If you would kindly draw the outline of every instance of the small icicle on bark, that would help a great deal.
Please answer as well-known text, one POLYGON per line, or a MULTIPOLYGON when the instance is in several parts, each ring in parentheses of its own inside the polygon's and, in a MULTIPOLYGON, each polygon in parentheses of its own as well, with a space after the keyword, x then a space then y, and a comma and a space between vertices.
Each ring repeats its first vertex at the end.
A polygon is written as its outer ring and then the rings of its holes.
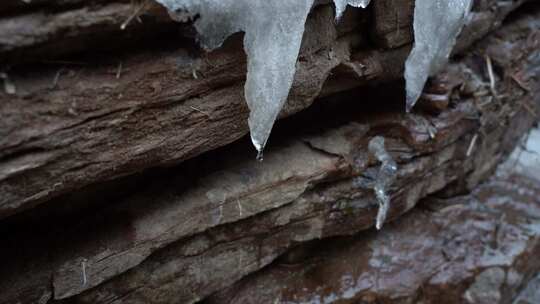
POLYGON ((412 109, 421 94, 428 77, 437 73, 445 65, 456 42, 457 37, 465 23, 472 4, 472 0, 416 0, 415 5, 413 25, 414 33, 414 46, 405 64, 406 96, 406 107, 408 112, 412 109))
MULTIPOLYGON (((167 8, 172 18, 178 21, 185 22, 197 15, 201 16, 193 23, 200 36, 202 45, 208 49, 214 49, 220 46, 227 37, 237 32, 245 31, 244 46, 247 56, 247 77, 245 85, 245 94, 250 113, 248 121, 252 142, 259 153, 258 159, 262 159, 262 153, 274 123, 278 115, 287 99, 294 77, 297 60, 299 53, 307 17, 315 0, 276 1, 272 0, 156 0, 167 8)), ((369 4, 370 0, 335 0, 337 19, 343 12, 347 4, 357 7, 365 7, 369 4)))
POLYGON ((385 142, 384 138, 380 136, 377 136, 369 141, 368 148, 369 152, 375 156, 381 163, 381 166, 377 175, 374 187, 374 191, 379 204, 379 207, 376 219, 376 229, 380 230, 386 219, 390 204, 390 197, 388 193, 389 188, 395 179, 397 170, 397 165, 396 163, 385 149, 385 142))

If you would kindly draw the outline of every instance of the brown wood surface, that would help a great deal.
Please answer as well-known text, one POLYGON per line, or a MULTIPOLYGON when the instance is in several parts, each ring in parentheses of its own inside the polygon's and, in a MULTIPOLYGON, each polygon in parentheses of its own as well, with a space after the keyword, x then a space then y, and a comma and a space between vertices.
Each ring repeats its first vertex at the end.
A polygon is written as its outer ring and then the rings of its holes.
MULTIPOLYGON (((0 58, 4 59, 4 72, 16 89, 15 94, 0 93, 0 219, 31 208, 61 194, 72 192, 87 186, 136 173, 151 167, 172 165, 233 142, 246 135, 248 109, 244 102, 245 58, 242 50, 240 34, 229 39, 223 48, 207 54, 199 53, 195 43, 193 29, 187 24, 173 24, 157 4, 149 2, 148 8, 140 11, 142 24, 133 19, 124 31, 119 28, 140 7, 133 3, 119 2, 41 1, 25 9, 15 9, 0 18, 0 58)), ((292 91, 281 117, 289 116, 310 106, 317 96, 340 92, 367 84, 373 84, 401 78, 403 64, 410 47, 411 1, 379 1, 367 11, 349 9, 342 21, 335 26, 332 5, 325 4, 318 5, 310 15, 292 91)), ((478 1, 470 25, 460 39, 462 47, 467 46, 497 26, 509 12, 521 5, 523 1, 491 1, 478 1)), ((360 90, 357 98, 364 100, 360 90)))
MULTIPOLYGON (((452 196, 475 188, 479 183, 492 175, 495 169, 537 120, 536 113, 540 107, 539 55, 539 8, 534 9, 522 13, 474 46, 474 51, 454 62, 425 91, 448 97, 448 107, 437 107, 438 113, 418 111, 408 114, 403 111, 401 87, 395 83, 371 89, 363 88, 324 98, 309 110, 288 119, 278 126, 263 162, 256 162, 247 140, 193 159, 159 174, 144 173, 142 180, 136 180, 127 193, 112 195, 115 189, 76 199, 69 197, 52 201, 42 208, 63 204, 90 206, 76 214, 56 220, 42 209, 6 219, 0 228, 3 249, 0 254, 6 265, 0 269, 0 303, 172 303, 195 303, 260 270, 297 246, 328 237, 351 235, 373 226, 377 207, 373 186, 380 164, 367 150, 368 141, 375 135, 385 136, 387 149, 398 163, 397 178, 389 191, 392 198, 389 221, 412 209, 420 199, 433 194, 452 196), (496 87, 490 89, 486 67, 486 57, 495 65, 496 87)), ((204 129, 220 115, 231 124, 239 124, 237 115, 231 115, 232 103, 245 110, 244 102, 225 100, 224 92, 207 86, 220 83, 219 72, 189 82, 208 90, 207 103, 201 103, 202 96, 176 104, 162 91, 155 93, 162 101, 133 112, 118 105, 114 111, 78 122, 88 150, 96 149, 92 134, 106 132, 111 145, 99 154, 91 154, 99 167, 108 152, 153 155, 156 160, 140 158, 132 170, 121 169, 117 176, 140 170, 140 166, 170 163, 177 159, 166 154, 161 148, 170 147, 169 153, 185 153, 171 147, 187 147, 186 137, 194 140, 186 159, 201 153, 207 147, 228 144, 226 138, 218 145, 206 141, 230 136, 230 131, 221 124, 210 130, 204 129), (186 129, 176 129, 167 115, 181 115, 182 109, 199 118, 186 129), (128 115, 117 124, 106 123, 117 114, 128 115), (144 123, 160 130, 150 133, 138 129, 144 123), (119 146, 120 134, 130 138, 131 145, 119 146), (141 112, 157 114, 151 121, 144 121, 141 112), (170 130, 170 138, 153 138, 164 130, 170 130), (198 132, 210 132, 208 137, 186 136, 198 132), (120 126, 131 125, 123 134, 120 126)), ((67 136, 78 125, 58 126, 56 138, 64 138, 66 147, 74 147, 80 138, 67 136)), ((46 158, 55 150, 43 149, 31 155, 42 155, 45 164, 66 164, 70 157, 46 158)), ((349 72, 355 68, 332 57, 328 62, 349 72)), ((538 235, 526 243, 527 250, 538 252, 538 235)), ((33 172, 39 175, 40 167, 5 177, 9 180, 33 172)), ((107 170, 95 175, 96 180, 108 180, 107 170)), ((332 18, 331 11, 321 6, 319 13, 332 18)), ((300 108, 291 102, 286 111, 295 112, 300 108)), ((190 96, 189 87, 185 87, 178 95, 190 96)), ((238 139, 245 131, 245 122, 238 130, 238 139)), ((227 72, 238 66, 223 64, 227 72)), ((35 179, 44 183, 54 181, 52 173, 48 180, 35 179)), ((222 50, 210 55, 226 55, 228 51, 222 50)), ((66 178, 66 184, 74 185, 74 178, 66 178)), ((91 165, 75 170, 93 170, 91 165)), ((421 103, 430 103, 426 95, 421 103)), ((176 83, 169 87, 181 90, 176 83)), ((243 78, 240 68, 236 77, 243 78)))

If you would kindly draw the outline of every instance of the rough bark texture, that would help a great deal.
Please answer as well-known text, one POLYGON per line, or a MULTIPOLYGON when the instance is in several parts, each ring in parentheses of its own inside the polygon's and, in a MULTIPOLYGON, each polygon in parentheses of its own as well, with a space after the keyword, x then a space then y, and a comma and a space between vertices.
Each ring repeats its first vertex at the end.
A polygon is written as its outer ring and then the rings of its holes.
MULTIPOLYGON (((143 11, 156 22, 140 24, 134 19, 124 33, 119 28, 140 6, 114 3, 49 12, 28 13, 0 20, 0 58, 6 58, 11 65, 20 59, 41 58, 46 62, 36 66, 8 69, 8 76, 16 88, 16 95, 0 94, 0 218, 28 209, 51 198, 87 185, 134 173, 150 167, 176 163, 235 141, 247 133, 247 109, 243 96, 245 65, 240 36, 231 38, 226 47, 203 56, 194 54, 195 45, 188 27, 164 21, 169 26, 158 26, 164 14, 154 5, 143 11), (123 41, 120 36, 135 36, 159 45, 149 34, 171 41, 169 49, 148 47, 135 44, 139 51, 116 54, 95 51, 110 45, 109 40, 123 41), (58 56, 64 51, 72 53, 90 48, 96 52, 80 58, 74 55, 67 59, 51 57, 49 50, 58 56)), ((367 14, 359 10, 349 10, 343 21, 334 28, 333 8, 329 5, 318 6, 310 16, 292 91, 282 116, 287 116, 306 108, 320 95, 338 92, 365 84, 400 78, 411 40, 410 32, 412 1, 377 1, 372 27, 367 14), (373 48, 368 39, 369 27, 374 38, 390 50, 373 48), (392 30, 394 20, 399 25, 392 30)), ((502 20, 506 14, 524 1, 514 1, 509 6, 507 1, 481 1, 478 14, 486 12, 481 19, 472 18, 472 29, 460 39, 464 46, 486 33, 502 20)))
MULTIPOLYGON (((154 18, 154 24, 130 22, 124 33, 147 39, 148 33, 136 32, 146 26, 167 34, 177 31, 178 42, 119 52, 107 50, 108 59, 83 51, 84 61, 28 62, 29 54, 39 61, 64 42, 56 54, 75 54, 112 33, 119 34, 118 26, 138 12, 132 4, 112 2, 51 1, 41 0, 26 6, 10 1, 0 4, 0 54, 17 64, 3 78, 15 84, 16 94, 0 93, 0 259, 6 262, 0 269, 0 303, 303 303, 315 300, 342 303, 511 303, 513 299, 534 303, 540 252, 540 187, 537 181, 516 174, 491 176, 536 121, 540 104, 540 7, 533 2, 450 64, 446 71, 432 79, 414 113, 405 113, 401 71, 411 40, 412 1, 375 0, 369 11, 348 10, 342 22, 333 28, 333 7, 321 2, 310 15, 293 88, 282 117, 291 116, 277 126, 262 162, 257 162, 247 139, 230 144, 247 134, 247 108, 242 96, 245 64, 239 35, 230 38, 222 49, 202 55, 194 44, 188 25, 172 24, 155 4, 141 11, 154 18), (373 187, 381 165, 367 147, 373 136, 384 136, 386 149, 398 164, 397 176, 390 189, 391 203, 388 220, 381 232, 372 231, 378 206, 373 187)), ((471 23, 460 39, 459 51, 499 26, 506 16, 524 1, 477 1, 471 23)), ((137 42, 127 37, 122 47, 137 42)))
MULTIPOLYGON (((537 181, 514 176, 507 178, 496 178, 476 189, 471 195, 445 200, 424 200, 422 209, 417 209, 392 223, 382 232, 369 231, 353 238, 339 239, 304 251, 302 258, 298 260, 299 252, 292 260, 282 259, 264 270, 241 281, 234 286, 213 296, 205 304, 228 303, 486 303, 511 303, 523 284, 540 270, 540 261, 536 258, 540 252, 540 189, 537 181)), ((521 295, 522 301, 538 299, 533 290, 526 291, 521 295)))

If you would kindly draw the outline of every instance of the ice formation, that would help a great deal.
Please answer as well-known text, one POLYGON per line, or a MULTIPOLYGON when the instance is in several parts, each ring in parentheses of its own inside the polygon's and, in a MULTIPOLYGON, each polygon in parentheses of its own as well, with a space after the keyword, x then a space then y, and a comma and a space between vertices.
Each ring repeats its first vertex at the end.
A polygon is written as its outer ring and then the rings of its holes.
MULTIPOLYGON (((296 64, 304 31, 305 23, 314 1, 308 0, 279 1, 275 0, 156 0, 165 6, 176 20, 185 21, 188 17, 200 16, 195 22, 195 26, 201 38, 202 45, 209 50, 219 47, 227 37, 236 32, 245 31, 244 46, 248 58, 247 77, 245 88, 245 97, 250 110, 249 123, 252 142, 261 154, 275 121, 286 100, 294 78, 296 64)), ((366 7, 370 0, 335 0, 337 19, 341 15, 347 4, 357 7, 366 7)))
POLYGON ((375 182, 374 189, 379 205, 379 207, 376 219, 376 228, 380 230, 386 218, 390 203, 390 197, 388 193, 389 188, 395 179, 397 170, 397 165, 385 148, 385 142, 384 138, 380 136, 377 136, 369 141, 368 148, 369 152, 375 156, 381 163, 381 165, 375 182))
MULTIPOLYGON (((304 0, 280 1, 274 0, 156 0, 165 6, 176 20, 183 21, 198 16, 194 24, 200 36, 202 45, 208 49, 214 49, 220 46, 227 37, 237 32, 245 32, 244 45, 248 60, 245 88, 245 98, 250 109, 249 124, 252 142, 260 154, 266 143, 274 123, 286 100, 294 78, 296 64, 304 31, 305 22, 315 0, 304 0)), ((413 25, 414 29, 415 43, 405 65, 405 72, 407 99, 407 110, 411 109, 419 98, 428 76, 433 75, 445 64, 470 9, 472 0, 416 0, 413 25)), ((365 8, 371 0, 334 0, 337 20, 341 16, 347 5, 365 8)))
POLYGON ((336 9, 336 19, 339 19, 345 10, 347 5, 354 6, 352 7, 357 7, 366 8, 370 2, 370 0, 334 0, 335 5, 336 9))
POLYGON ((455 43, 456 39, 464 24, 473 0, 416 0, 415 5, 413 26, 414 30, 414 47, 405 64, 406 94, 407 111, 410 111, 420 96, 428 77, 438 72, 446 62, 455 43))

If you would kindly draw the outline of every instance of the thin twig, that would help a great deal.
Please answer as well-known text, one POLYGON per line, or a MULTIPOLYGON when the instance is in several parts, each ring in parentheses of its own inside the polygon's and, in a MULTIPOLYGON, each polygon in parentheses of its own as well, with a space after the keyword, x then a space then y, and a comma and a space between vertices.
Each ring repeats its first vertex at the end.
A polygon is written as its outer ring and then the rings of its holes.
POLYGON ((487 68, 490 84, 489 82, 491 93, 492 91, 493 96, 497 97, 496 90, 496 85, 494 73, 493 68, 492 61, 490 57, 486 55, 485 57, 487 68))
POLYGON ((468 158, 471 155, 477 140, 478 136, 478 134, 475 134, 472 139, 467 150, 466 155, 468 158))
POLYGON ((55 89, 58 84, 59 79, 64 69, 62 68, 58 70, 54 78, 51 86, 50 89, 55 89))
POLYGON ((116 75, 116 79, 119 79, 121 76, 123 65, 123 64, 124 63, 120 62, 117 69, 116 75))
POLYGON ((190 106, 190 108, 207 116, 209 117, 211 116, 207 113, 193 106, 190 106))
POLYGON ((132 15, 131 15, 121 24, 120 28, 121 30, 125 30, 125 29, 134 18, 138 17, 141 11, 146 7, 147 1, 143 1, 140 6, 134 11, 132 15))
POLYGON ((242 206, 239 199, 237 199, 237 204, 239 212, 240 217, 244 216, 243 215, 243 211, 242 206))
POLYGON ((514 80, 515 83, 518 84, 519 87, 528 92, 530 92, 531 89, 520 80, 517 76, 512 74, 511 76, 510 76, 512 80, 514 80))
POLYGON ((522 107, 534 117, 536 118, 537 116, 537 114, 535 110, 524 100, 520 100, 520 102, 519 102, 522 107))

